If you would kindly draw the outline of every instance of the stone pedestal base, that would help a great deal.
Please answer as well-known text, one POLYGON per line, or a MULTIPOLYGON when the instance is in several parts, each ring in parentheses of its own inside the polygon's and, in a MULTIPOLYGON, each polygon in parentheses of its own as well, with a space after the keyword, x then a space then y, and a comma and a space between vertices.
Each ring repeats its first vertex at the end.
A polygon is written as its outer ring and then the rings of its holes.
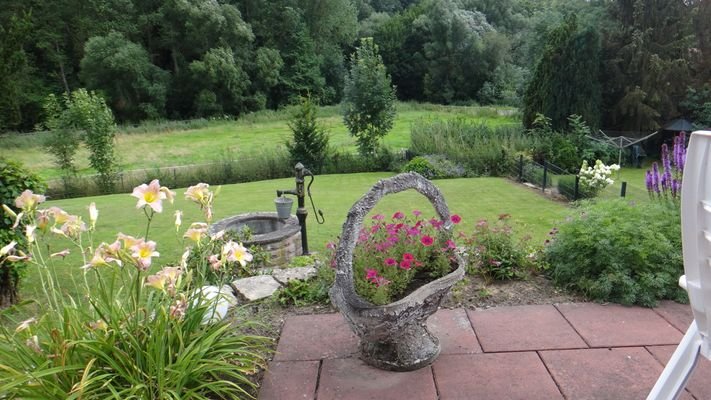
POLYGON ((400 372, 416 370, 432 363, 440 353, 440 346, 438 338, 431 334, 425 326, 418 324, 413 324, 403 330, 402 334, 389 341, 371 342, 361 339, 360 346, 361 360, 372 366, 381 369, 400 372))

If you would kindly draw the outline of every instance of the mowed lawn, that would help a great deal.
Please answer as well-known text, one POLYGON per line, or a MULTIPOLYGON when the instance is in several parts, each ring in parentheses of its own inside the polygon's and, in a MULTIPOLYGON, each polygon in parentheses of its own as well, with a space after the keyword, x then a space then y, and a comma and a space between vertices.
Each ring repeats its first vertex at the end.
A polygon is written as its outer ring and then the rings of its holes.
MULTIPOLYGON (((206 128, 163 132, 117 133, 116 153, 122 171, 210 163, 225 159, 241 158, 280 147, 292 136, 287 122, 293 108, 277 112, 267 112, 235 121, 211 121, 206 128)), ((492 125, 519 124, 517 117, 510 115, 510 110, 499 115, 497 109, 486 107, 463 107, 400 103, 394 127, 383 140, 384 144, 396 149, 409 148, 410 132, 412 124, 421 119, 441 119, 464 118, 492 125)), ((25 136, 26 140, 0 136, 0 155, 21 162, 31 170, 40 174, 43 178, 52 179, 62 175, 55 167, 52 158, 42 149, 40 136, 46 133, 25 136)), ((333 106, 320 108, 320 123, 330 131, 330 145, 335 149, 356 150, 354 139, 350 136, 343 122, 338 107, 333 106)), ((88 165, 88 151, 82 147, 76 155, 76 164, 80 174, 92 174, 88 165)))
MULTIPOLYGON (((435 181, 448 202, 451 212, 459 214, 464 220, 457 229, 469 234, 479 219, 494 219, 506 212, 511 215, 520 236, 531 235, 534 241, 542 243, 550 229, 569 214, 570 210, 565 204, 551 201, 536 191, 502 178, 466 178, 435 181)), ((312 194, 317 207, 323 210, 326 220, 323 225, 316 224, 311 208, 307 222, 310 251, 323 252, 326 242, 336 240, 340 232, 347 213, 354 202, 379 180, 393 175, 389 173, 364 173, 360 174, 317 176, 312 188, 312 194)), ((136 199, 127 194, 49 201, 46 206, 58 206, 70 213, 77 213, 88 219, 88 204, 95 202, 100 213, 94 243, 113 241, 118 232, 143 237, 145 230, 145 217, 142 211, 135 208, 136 199)), ((204 221, 197 206, 184 199, 185 189, 175 189, 178 195, 174 205, 165 204, 164 213, 155 215, 148 238, 156 241, 161 256, 155 260, 155 267, 176 262, 187 243, 181 237, 189 222, 204 221), (175 210, 182 210, 184 224, 179 233, 175 231, 173 214, 175 210)), ((253 211, 274 211, 273 200, 277 189, 290 189, 294 184, 293 178, 222 186, 215 202, 215 219, 253 211)), ((425 216, 434 216, 434 210, 426 199, 416 191, 408 191, 393 195, 386 196, 373 212, 391 215, 396 211, 409 212, 416 209, 421 210, 425 216)), ((63 262, 56 262, 56 272, 68 285, 72 279, 81 279, 82 259, 73 247, 73 253, 63 262)), ((30 299, 40 286, 35 267, 31 267, 22 285, 23 296, 30 299)), ((53 252, 69 247, 67 243, 55 238, 51 243, 53 252)))

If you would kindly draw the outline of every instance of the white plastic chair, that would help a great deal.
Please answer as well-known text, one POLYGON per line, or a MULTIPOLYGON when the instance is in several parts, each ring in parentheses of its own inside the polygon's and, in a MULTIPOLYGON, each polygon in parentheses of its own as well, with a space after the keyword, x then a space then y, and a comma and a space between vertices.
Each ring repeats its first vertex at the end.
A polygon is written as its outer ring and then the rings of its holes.
POLYGON ((683 178, 681 206, 682 242, 685 274, 679 280, 679 285, 687 290, 694 318, 686 333, 648 396, 646 400, 673 400, 678 398, 682 392, 697 363, 699 354, 711 360, 711 342, 710 338, 711 328, 711 131, 696 131, 690 136, 683 178))

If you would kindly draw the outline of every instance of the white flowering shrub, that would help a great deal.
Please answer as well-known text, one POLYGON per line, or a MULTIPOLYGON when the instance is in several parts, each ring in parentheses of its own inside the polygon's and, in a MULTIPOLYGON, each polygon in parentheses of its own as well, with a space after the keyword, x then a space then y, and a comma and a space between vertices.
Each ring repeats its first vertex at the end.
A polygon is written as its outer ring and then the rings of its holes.
POLYGON ((596 196, 601 190, 614 183, 614 180, 611 178, 612 172, 619 170, 620 166, 616 164, 612 164, 608 166, 598 159, 592 167, 588 164, 587 160, 584 160, 579 173, 581 189, 596 196))

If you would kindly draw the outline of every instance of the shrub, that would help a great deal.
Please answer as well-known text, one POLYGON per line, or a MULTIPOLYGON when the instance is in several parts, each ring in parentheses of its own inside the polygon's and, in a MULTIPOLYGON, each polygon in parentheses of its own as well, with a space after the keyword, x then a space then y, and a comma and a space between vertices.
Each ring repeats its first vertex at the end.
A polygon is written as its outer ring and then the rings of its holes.
MULTIPOLYGON (((205 285, 199 268, 225 269, 232 263, 246 264, 252 257, 241 245, 227 241, 218 254, 201 260, 202 267, 189 270, 182 259, 178 267, 165 267, 150 276, 148 272, 153 258, 158 256, 156 243, 147 239, 154 214, 162 211, 162 202, 176 194, 156 182, 135 188, 133 193, 148 219, 144 238, 119 234, 114 243, 92 244, 99 211, 92 202, 86 222, 55 207, 41 211, 37 206, 41 198, 31 193, 24 194, 22 225, 38 227, 27 235, 35 239, 29 257, 15 251, 7 256, 30 259, 38 268, 38 275, 43 280, 44 296, 37 306, 39 315, 11 326, 14 321, 10 313, 0 328, 0 357, 6 367, 0 369, 0 392, 15 398, 159 399, 170 398, 212 399, 219 398, 247 398, 254 394, 254 384, 250 377, 263 365, 268 339, 243 333, 249 328, 249 320, 234 326, 227 320, 215 318, 220 311, 215 302, 222 294, 205 285), (68 254, 68 250, 55 251, 73 243, 86 261, 84 281, 77 289, 81 297, 66 296, 59 288, 54 263, 46 260, 68 254)), ((202 195, 198 202, 209 221, 213 195, 203 186, 187 190, 186 197, 195 201, 198 190, 202 195)))
POLYGON ((407 172, 411 171, 416 172, 429 179, 437 179, 463 177, 467 174, 463 167, 456 165, 445 157, 440 155, 428 155, 426 156, 418 156, 409 161, 403 168, 403 172, 407 172))
POLYGON ((325 128, 320 125, 317 120, 317 114, 318 108, 309 96, 301 100, 299 108, 292 116, 288 124, 293 134, 292 141, 287 142, 286 145, 291 156, 292 165, 300 162, 315 173, 320 173, 326 157, 328 150, 329 135, 325 128))
MULTIPOLYGON (((0 213, 0 247, 12 242, 18 243, 17 248, 27 251, 25 236, 13 227, 16 219, 12 216, 18 214, 21 210, 15 207, 15 200, 23 191, 28 190, 39 192, 43 192, 45 187, 41 179, 36 175, 28 171, 20 164, 0 157, 0 203, 9 206, 7 211, 0 213)), ((0 308, 17 302, 19 284, 27 265, 23 262, 12 263, 0 258, 0 308)))
POLYGON ((296 306, 302 306, 320 304, 330 304, 329 294, 329 290, 335 279, 335 270, 329 266, 322 265, 317 267, 317 274, 315 278, 306 281, 296 280, 289 281, 287 285, 278 292, 276 296, 277 302, 283 306, 295 305, 296 306))
POLYGON ((677 284, 679 276, 683 274, 683 264, 681 250, 680 217, 678 208, 654 203, 636 204, 617 199, 596 202, 585 202, 578 215, 560 227, 554 239, 545 250, 546 257, 551 266, 550 274, 556 284, 582 293, 594 300, 648 306, 654 306, 659 299, 686 300, 686 294, 677 284))
POLYGON ((464 239, 469 257, 468 272, 472 274, 478 274, 487 279, 502 280, 518 279, 526 277, 535 265, 535 259, 528 256, 532 252, 528 245, 529 236, 517 241, 514 235, 513 229, 509 222, 510 214, 502 214, 494 224, 490 224, 487 220, 480 220, 476 225, 473 234, 468 237, 463 234, 459 235, 464 239))
POLYGON ((590 167, 587 162, 588 161, 584 159, 579 174, 580 178, 579 182, 586 192, 596 196, 601 190, 615 182, 611 178, 612 172, 620 169, 619 165, 613 164, 606 166, 601 160, 597 160, 594 166, 590 167))

